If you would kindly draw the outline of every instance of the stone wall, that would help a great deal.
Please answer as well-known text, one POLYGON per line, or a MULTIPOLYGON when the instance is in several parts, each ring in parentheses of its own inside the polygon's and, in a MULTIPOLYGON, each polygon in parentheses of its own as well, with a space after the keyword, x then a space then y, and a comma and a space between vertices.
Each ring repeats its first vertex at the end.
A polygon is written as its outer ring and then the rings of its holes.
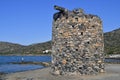
POLYGON ((61 7, 55 6, 55 9, 60 11, 56 13, 55 12, 54 16, 52 32, 52 59, 51 72, 54 74, 62 75, 66 74, 70 75, 72 74, 77 75, 75 74, 84 75, 90 75, 99 73, 104 72, 104 46, 103 35, 102 26, 102 22, 98 16, 89 14, 85 14, 83 10, 81 9, 75 9, 72 11, 70 11, 66 9, 61 7))

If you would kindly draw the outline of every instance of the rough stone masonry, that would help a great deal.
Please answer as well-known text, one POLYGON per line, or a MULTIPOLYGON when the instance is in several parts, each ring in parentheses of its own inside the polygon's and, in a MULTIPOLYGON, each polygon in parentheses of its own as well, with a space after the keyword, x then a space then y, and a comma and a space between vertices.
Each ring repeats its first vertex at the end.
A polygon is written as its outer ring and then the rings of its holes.
POLYGON ((53 18, 54 18, 53 22, 52 35, 52 60, 51 71, 53 74, 62 75, 92 75, 104 72, 104 44, 102 26, 102 22, 100 18, 98 16, 89 14, 85 14, 83 10, 81 9, 75 9, 71 11, 64 8, 58 6, 54 6, 55 9, 60 11, 56 13, 55 13, 53 18))

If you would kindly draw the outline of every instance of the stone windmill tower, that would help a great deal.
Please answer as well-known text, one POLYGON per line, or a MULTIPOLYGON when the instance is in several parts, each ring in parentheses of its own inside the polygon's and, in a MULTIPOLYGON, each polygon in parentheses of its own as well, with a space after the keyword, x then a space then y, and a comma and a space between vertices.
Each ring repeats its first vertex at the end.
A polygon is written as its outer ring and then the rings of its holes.
POLYGON ((104 72, 104 46, 103 35, 102 26, 102 22, 98 16, 89 14, 85 14, 82 9, 75 9, 72 11, 70 11, 64 8, 58 6, 54 6, 55 9, 60 11, 54 14, 54 18, 52 32, 52 64, 51 69, 53 74, 63 75, 66 74, 70 75, 73 74, 87 75, 96 74, 102 72, 104 72))

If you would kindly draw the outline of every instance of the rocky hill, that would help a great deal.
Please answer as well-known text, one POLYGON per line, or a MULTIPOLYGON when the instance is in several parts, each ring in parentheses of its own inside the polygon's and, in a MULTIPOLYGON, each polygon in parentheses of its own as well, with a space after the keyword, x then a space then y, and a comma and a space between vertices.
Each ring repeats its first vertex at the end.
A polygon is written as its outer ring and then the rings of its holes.
MULTIPOLYGON (((42 54, 44 50, 50 50, 51 48, 51 41, 49 41, 47 42, 34 44, 26 46, 25 46, 18 44, 11 43, 7 42, 0 42, 0 55, 5 55, 9 54, 9 55, 13 54, 14 55, 19 54, 17 55, 22 54, 26 55, 30 54, 39 55, 37 54, 42 54)), ((109 32, 104 33, 105 50, 105 53, 108 54, 120 54, 120 28, 109 32)))
POLYGON ((110 54, 120 54, 120 27, 119 29, 113 30, 114 31, 104 33, 105 47, 105 53, 110 54))
POLYGON ((46 50, 51 50, 51 41, 49 41, 47 42, 34 44, 27 46, 23 49, 23 54, 43 54, 43 51, 46 50))
POLYGON ((0 42, 0 54, 6 54, 4 55, 9 54, 16 54, 14 53, 19 54, 23 51, 21 50, 26 46, 23 46, 19 44, 12 43, 6 42, 0 42))
POLYGON ((42 43, 41 43, 29 45, 27 46, 25 46, 18 44, 6 42, 0 42, 0 55, 22 55, 20 54, 25 55, 29 55, 27 54, 31 55, 29 54, 37 55, 42 54, 44 50, 48 50, 51 49, 51 41, 46 42, 42 43))

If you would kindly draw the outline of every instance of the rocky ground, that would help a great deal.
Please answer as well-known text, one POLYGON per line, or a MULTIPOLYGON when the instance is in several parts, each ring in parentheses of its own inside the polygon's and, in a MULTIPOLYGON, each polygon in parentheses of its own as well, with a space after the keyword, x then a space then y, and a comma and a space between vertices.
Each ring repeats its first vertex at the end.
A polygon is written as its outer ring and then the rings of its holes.
POLYGON ((5 74, 0 72, 0 80, 5 80, 5 74))
POLYGON ((34 70, 22 72, 19 72, 10 74, 6 74, 5 78, 4 76, 5 80, 120 80, 120 64, 106 64, 106 72, 104 73, 102 73, 98 75, 93 75, 89 76, 91 75, 85 76, 79 76, 81 75, 73 76, 61 76, 51 75, 50 72, 50 68, 47 68, 34 70))

